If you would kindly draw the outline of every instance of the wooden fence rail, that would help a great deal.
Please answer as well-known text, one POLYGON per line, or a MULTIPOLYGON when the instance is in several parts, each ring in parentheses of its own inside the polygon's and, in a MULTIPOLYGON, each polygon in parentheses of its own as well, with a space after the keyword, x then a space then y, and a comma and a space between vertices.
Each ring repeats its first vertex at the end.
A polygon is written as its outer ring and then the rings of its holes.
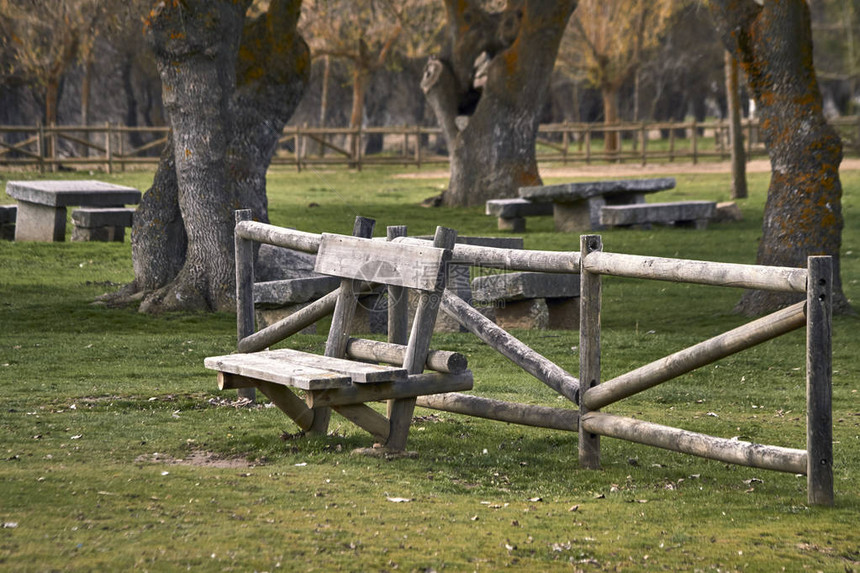
MULTIPOLYGON (((690 162, 727 160, 731 153, 728 122, 724 121, 626 123, 609 126, 585 123, 555 123, 540 126, 538 137, 538 161, 562 163, 629 162, 644 164, 655 162, 690 162), (609 152, 604 148, 607 133, 618 134, 618 148, 609 152)), ((24 166, 37 168, 41 171, 56 170, 61 166, 99 168, 109 172, 135 165, 155 165, 170 133, 168 127, 131 127, 107 123, 99 126, 0 126, 0 166, 24 166)), ((318 165, 345 165, 358 169, 375 165, 398 165, 419 167, 449 163, 440 128, 419 126, 393 126, 348 128, 303 126, 285 126, 272 161, 272 165, 290 165, 299 170, 318 165)), ((846 154, 860 154, 860 115, 830 120, 843 139, 846 154)), ((743 127, 748 160, 766 155, 757 120, 744 120, 743 127)))

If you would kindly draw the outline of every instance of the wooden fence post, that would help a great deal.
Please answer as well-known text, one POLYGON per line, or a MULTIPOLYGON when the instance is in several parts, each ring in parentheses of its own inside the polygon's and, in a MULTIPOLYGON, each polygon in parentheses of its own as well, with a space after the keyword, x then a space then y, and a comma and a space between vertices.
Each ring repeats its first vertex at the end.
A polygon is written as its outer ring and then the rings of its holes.
POLYGON ((562 158, 563 165, 567 165, 568 157, 568 150, 570 137, 569 126, 566 120, 563 124, 562 144, 563 146, 562 154, 563 160, 562 158))
POLYGON ((45 153, 45 136, 43 123, 39 122, 37 126, 37 152, 39 165, 39 169, 40 173, 44 173, 45 169, 44 157, 45 153))
MULTIPOLYGON (((241 238, 237 233, 234 238, 236 265, 237 330, 237 344, 255 332, 254 299, 253 295, 254 275, 254 264, 253 241, 241 238)), ((252 212, 249 208, 235 211, 235 223, 252 220, 252 212)), ((238 388, 238 397, 255 401, 255 388, 238 388)))
POLYGON ((591 124, 587 124, 585 132, 585 160, 586 164, 591 164, 591 124))
MULTIPOLYGON (((581 264, 580 273, 580 336, 579 348, 580 360, 580 418, 590 411, 585 405, 584 395, 592 388, 599 384, 601 374, 600 355, 600 320, 602 288, 601 276, 590 272, 586 269, 585 261, 589 253, 602 250, 602 238, 598 235, 582 235, 580 239, 581 264)), ((579 464, 588 469, 600 469, 600 436, 587 431, 580 425, 579 434, 579 464)))
POLYGON ((106 169, 108 174, 112 174, 113 170, 112 135, 111 126, 110 122, 106 122, 105 125, 106 133, 105 137, 106 169))
POLYGON ((417 168, 420 169, 421 167, 421 147, 422 143, 421 138, 421 127, 416 125, 415 132, 415 163, 417 168))
POLYGON ((808 503, 812 505, 834 505, 833 483, 832 406, 832 291, 833 270, 832 259, 829 255, 808 257, 807 318, 807 463, 808 503))
POLYGON ((641 151, 641 165, 646 167, 647 161, 647 142, 648 138, 647 131, 647 127, 645 122, 643 122, 640 129, 641 151))
POLYGON ((691 124, 691 143, 692 163, 696 166, 698 159, 698 142, 697 123, 694 117, 691 124))

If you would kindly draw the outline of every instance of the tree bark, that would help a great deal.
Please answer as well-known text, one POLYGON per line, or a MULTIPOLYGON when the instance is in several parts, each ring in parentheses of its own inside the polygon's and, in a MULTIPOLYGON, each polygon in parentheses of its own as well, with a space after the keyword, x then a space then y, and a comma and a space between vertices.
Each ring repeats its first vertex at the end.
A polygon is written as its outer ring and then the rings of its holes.
POLYGON ((737 199, 748 198, 748 192, 746 174, 746 157, 741 119, 740 98, 738 71, 738 63, 729 51, 725 51, 725 63, 727 107, 729 118, 729 135, 731 150, 731 170, 732 178, 731 199, 737 199))
MULTIPOLYGON (((737 59, 745 74, 756 103, 762 132, 770 158, 772 174, 764 215, 763 230, 757 256, 757 264, 806 268, 806 257, 813 255, 831 255, 834 261, 834 311, 848 312, 850 308, 841 288, 839 257, 843 224, 841 205, 842 188, 838 172, 842 157, 842 143, 834 129, 826 123, 812 58, 812 39, 809 10, 805 0, 786 0, 758 3, 754 0, 713 0, 708 5, 725 46, 737 59)), ((742 297, 736 310, 749 315, 760 314, 799 301, 798 295, 749 290, 742 297)))
POLYGON ((181 3, 158 3, 146 23, 147 36, 158 62, 172 133, 151 188, 144 196, 133 223, 132 241, 135 281, 120 293, 119 300, 135 300, 142 295, 141 311, 154 313, 176 310, 235 310, 235 278, 233 244, 234 209, 251 208, 257 220, 268 221, 264 177, 284 125, 293 112, 309 79, 309 49, 296 31, 300 0, 272 0, 267 13, 247 23, 244 16, 250 2, 187 0, 181 3))
POLYGON ((502 12, 490 13, 481 9, 478 2, 471 0, 446 0, 448 34, 452 41, 442 58, 428 60, 421 86, 444 132, 448 145, 451 163, 451 176, 448 189, 443 196, 444 204, 454 206, 478 205, 492 198, 516 196, 518 187, 541 184, 535 152, 539 115, 548 90, 552 69, 567 22, 576 4, 576 0, 554 1, 546 0, 510 1, 502 12))
MULTIPOLYGON (((616 125, 619 121, 618 106, 618 90, 620 89, 613 85, 605 85, 601 87, 604 110, 604 125, 607 127, 616 125)), ((608 154, 617 153, 620 149, 620 133, 616 131, 604 131, 604 151, 608 154)))

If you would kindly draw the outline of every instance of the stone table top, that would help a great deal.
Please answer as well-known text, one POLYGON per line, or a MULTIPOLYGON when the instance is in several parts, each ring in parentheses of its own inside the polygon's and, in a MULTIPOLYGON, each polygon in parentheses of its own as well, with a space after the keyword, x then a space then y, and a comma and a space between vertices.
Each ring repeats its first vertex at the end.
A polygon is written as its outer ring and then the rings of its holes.
POLYGON ((40 181, 8 181, 6 187, 6 192, 9 196, 18 200, 53 207, 78 206, 116 206, 140 203, 141 192, 134 188, 91 180, 42 180, 40 181))
POLYGON ((676 183, 674 178, 652 178, 650 179, 615 180, 569 183, 554 185, 527 187, 520 187, 519 192, 520 197, 535 202, 542 202, 571 203, 599 196, 604 196, 651 193, 674 188, 676 183))

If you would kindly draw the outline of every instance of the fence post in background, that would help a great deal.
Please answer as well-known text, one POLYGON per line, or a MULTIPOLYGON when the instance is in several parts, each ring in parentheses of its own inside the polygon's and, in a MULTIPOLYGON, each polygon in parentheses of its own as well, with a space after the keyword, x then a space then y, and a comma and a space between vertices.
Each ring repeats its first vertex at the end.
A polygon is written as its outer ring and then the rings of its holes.
POLYGON ((669 162, 674 162, 675 154, 675 128, 670 123, 669 134, 669 162))
POLYGON ((106 171, 108 174, 112 174, 113 170, 112 134, 110 122, 105 122, 105 143, 106 165, 106 171))
POLYGON ((586 164, 591 164, 591 124, 587 124, 585 132, 585 158, 586 164))
POLYGON ((832 408, 832 294, 833 266, 831 256, 814 256, 808 258, 807 315, 807 467, 808 501, 809 505, 834 505, 833 481, 832 408))
POLYGON ((753 140, 753 129, 754 131, 753 123, 753 119, 750 117, 747 121, 747 160, 748 162, 752 160, 753 140))
POLYGON ((49 126, 49 148, 50 170, 52 172, 57 172, 58 168, 57 157, 58 159, 57 145, 56 122, 51 122, 49 126))
POLYGON ((118 152, 120 168, 121 172, 125 172, 126 166, 124 144, 125 139, 125 135, 127 132, 127 128, 123 126, 118 126, 116 130, 117 134, 118 144, 118 152))
POLYGON ((698 142, 697 123, 694 117, 691 124, 691 136, 692 158, 692 163, 696 166, 698 159, 698 148, 697 150, 698 142))
POLYGON ((414 154, 416 167, 420 169, 421 167, 421 147, 422 143, 421 134, 421 127, 416 125, 415 130, 415 152, 414 154))
MULTIPOLYGON (((600 320, 602 288, 601 276, 587 271, 585 267, 585 260, 590 252, 602 251, 602 238, 598 235, 582 235, 580 239, 581 266, 580 271, 580 339, 579 343, 580 365, 580 419, 590 411, 584 404, 583 395, 591 388, 599 384, 601 374, 600 353, 600 320)), ((579 432, 579 462, 582 467, 589 469, 600 469, 600 437, 587 431, 580 425, 579 432)))
POLYGON ((563 165, 567 165, 568 155, 568 151, 570 136, 569 127, 567 121, 563 122, 562 145, 563 146, 562 153, 562 159, 563 165))
POLYGON ((39 169, 40 173, 44 173, 45 169, 44 159, 45 151, 45 139, 44 126, 40 121, 37 125, 37 152, 39 165, 39 169))
MULTIPOLYGON (((255 332, 254 300, 253 294, 254 276, 254 264, 253 241, 239 237, 237 233, 234 237, 236 266, 237 332, 237 344, 255 332)), ((237 224, 243 221, 251 221, 253 212, 249 209, 235 210, 235 223, 237 224)), ((256 397, 256 388, 238 388, 238 397, 254 401, 256 397)))
POLYGON ((648 138, 647 129, 646 123, 643 121, 641 125, 640 132, 641 158, 641 165, 646 167, 647 161, 647 142, 648 138))

